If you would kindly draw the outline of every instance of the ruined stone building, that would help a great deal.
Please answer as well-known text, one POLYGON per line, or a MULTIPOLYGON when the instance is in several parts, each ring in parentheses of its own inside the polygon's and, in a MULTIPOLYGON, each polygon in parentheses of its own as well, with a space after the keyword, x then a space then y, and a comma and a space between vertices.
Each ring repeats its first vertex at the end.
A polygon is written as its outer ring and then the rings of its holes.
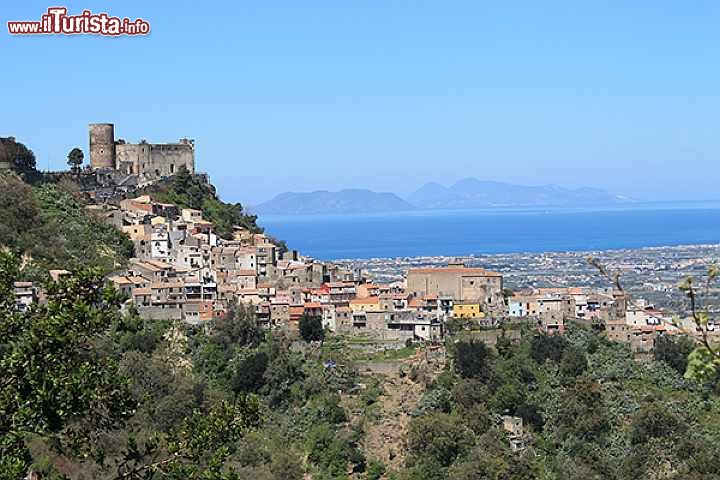
POLYGON ((110 169, 129 175, 139 175, 151 178, 156 178, 170 176, 177 172, 180 167, 184 165, 190 173, 195 173, 195 160, 194 141, 186 138, 180 139, 178 143, 160 144, 149 143, 142 141, 137 144, 127 143, 122 139, 115 140, 114 125, 109 123, 89 124, 89 131, 90 163, 93 170, 110 169))

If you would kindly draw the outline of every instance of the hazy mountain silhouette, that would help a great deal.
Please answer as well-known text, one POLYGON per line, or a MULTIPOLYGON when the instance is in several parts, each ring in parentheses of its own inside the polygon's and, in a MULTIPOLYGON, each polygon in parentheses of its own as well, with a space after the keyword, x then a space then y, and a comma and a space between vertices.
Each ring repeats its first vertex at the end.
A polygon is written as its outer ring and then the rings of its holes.
POLYGON ((407 197, 408 202, 419 208, 426 209, 459 209, 501 207, 540 206, 562 206, 566 207, 596 205, 610 205, 628 201, 622 197, 612 194, 600 189, 591 188, 567 189, 553 185, 537 186, 527 186, 491 181, 482 181, 475 178, 466 178, 456 182, 447 188, 435 182, 427 183, 407 197))
POLYGON ((280 194, 275 197, 252 208, 253 213, 264 214, 312 214, 335 213, 364 213, 412 210, 414 207, 393 193, 379 193, 364 189, 347 189, 336 192, 328 191, 318 191, 302 193, 289 192, 280 194))
POLYGON ((461 209, 531 207, 561 207, 606 206, 629 202, 629 199, 609 193, 601 189, 589 188, 568 189, 553 185, 535 186, 527 186, 491 181, 484 181, 473 178, 464 178, 447 187, 435 182, 427 183, 411 194, 405 200, 392 193, 380 193, 365 189, 347 189, 338 191, 288 192, 280 194, 270 200, 250 208, 256 214, 290 214, 361 213, 386 212, 419 209, 461 209))

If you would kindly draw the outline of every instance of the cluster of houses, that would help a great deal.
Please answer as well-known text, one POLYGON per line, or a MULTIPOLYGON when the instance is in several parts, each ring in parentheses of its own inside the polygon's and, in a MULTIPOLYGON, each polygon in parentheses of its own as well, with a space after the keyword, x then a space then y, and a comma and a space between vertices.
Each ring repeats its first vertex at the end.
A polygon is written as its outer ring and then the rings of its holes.
MULTIPOLYGON (((118 207, 90 207, 128 235, 135 247, 135 256, 125 270, 108 278, 145 319, 174 320, 199 325, 226 314, 232 304, 242 305, 253 311, 259 324, 265 327, 297 330, 302 317, 317 318, 330 331, 348 334, 366 334, 380 339, 437 341, 443 337, 445 324, 452 319, 491 327, 503 322, 526 322, 549 334, 562 334, 568 321, 582 321, 604 328, 611 339, 629 343, 637 354, 651 353, 655 336, 661 333, 675 334, 679 331, 667 315, 642 301, 628 301, 624 292, 586 288, 545 288, 515 292, 504 289, 502 275, 485 269, 468 267, 461 263, 451 263, 443 268, 417 268, 408 270, 404 281, 387 284, 374 284, 359 271, 353 271, 281 248, 267 235, 236 226, 231 239, 222 238, 215 234, 213 224, 205 219, 200 210, 180 209, 175 205, 157 202, 147 195, 120 201, 118 207)), ((38 291, 30 282, 19 282, 14 286, 19 309, 25 309, 37 299, 38 291)))
POLYGON ((177 320, 198 325, 223 315, 232 304, 241 304, 253 311, 259 324, 271 328, 297 329, 302 317, 318 318, 326 328, 341 333, 364 333, 390 340, 420 339, 430 341, 442 339, 445 319, 457 312, 475 312, 476 316, 502 305, 502 276, 480 269, 454 265, 428 273, 421 269, 408 272, 408 287, 401 283, 381 285, 372 284, 357 271, 352 271, 280 248, 268 236, 237 227, 230 239, 220 238, 199 210, 179 209, 174 205, 155 202, 148 195, 121 201, 118 209, 103 210, 104 218, 125 232, 135 245, 135 255, 126 270, 110 277, 110 281, 130 300, 143 318, 177 320))
MULTIPOLYGON (((627 343, 637 358, 652 355, 657 335, 698 334, 698 327, 691 318, 674 318, 667 312, 640 298, 632 298, 624 292, 608 289, 595 289, 587 287, 572 287, 570 288, 541 288, 526 292, 520 292, 507 299, 508 317, 513 318, 530 318, 536 320, 539 329, 549 334, 564 332, 566 321, 582 322, 603 330, 610 340, 627 343)), ((720 331, 710 322, 705 328, 707 334, 715 337, 720 331)))

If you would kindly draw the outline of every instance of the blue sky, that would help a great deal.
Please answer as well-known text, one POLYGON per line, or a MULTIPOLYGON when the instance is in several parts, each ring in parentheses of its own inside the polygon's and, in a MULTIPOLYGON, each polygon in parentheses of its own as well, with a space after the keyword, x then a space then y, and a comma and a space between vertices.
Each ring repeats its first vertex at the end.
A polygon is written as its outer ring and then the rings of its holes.
POLYGON ((71 147, 87 148, 87 123, 114 122, 117 136, 128 140, 173 141, 184 136, 196 139, 198 169, 209 172, 224 199, 254 203, 284 191, 363 187, 406 194, 430 180, 447 184, 465 176, 527 184, 556 184, 569 187, 592 186, 646 198, 716 198, 720 144, 720 3, 691 1, 577 2, 390 1, 160 2, 68 2, 70 14, 85 9, 150 21, 153 32, 148 37, 11 37, 5 29, 6 20, 36 20, 51 4, 27 0, 3 5, 0 50, 2 54, 0 136, 13 135, 34 149, 41 167, 61 168, 71 147))

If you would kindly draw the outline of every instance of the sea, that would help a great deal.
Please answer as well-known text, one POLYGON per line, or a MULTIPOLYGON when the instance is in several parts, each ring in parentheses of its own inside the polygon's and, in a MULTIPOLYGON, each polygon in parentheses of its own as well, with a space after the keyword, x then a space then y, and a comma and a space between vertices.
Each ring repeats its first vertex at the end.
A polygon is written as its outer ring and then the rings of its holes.
POLYGON ((458 256, 501 253, 596 251, 649 247, 720 243, 720 202, 668 203, 634 204, 631 208, 623 207, 560 209, 442 210, 343 215, 263 215, 258 221, 269 234, 286 241, 290 248, 322 260, 439 256, 458 256))

